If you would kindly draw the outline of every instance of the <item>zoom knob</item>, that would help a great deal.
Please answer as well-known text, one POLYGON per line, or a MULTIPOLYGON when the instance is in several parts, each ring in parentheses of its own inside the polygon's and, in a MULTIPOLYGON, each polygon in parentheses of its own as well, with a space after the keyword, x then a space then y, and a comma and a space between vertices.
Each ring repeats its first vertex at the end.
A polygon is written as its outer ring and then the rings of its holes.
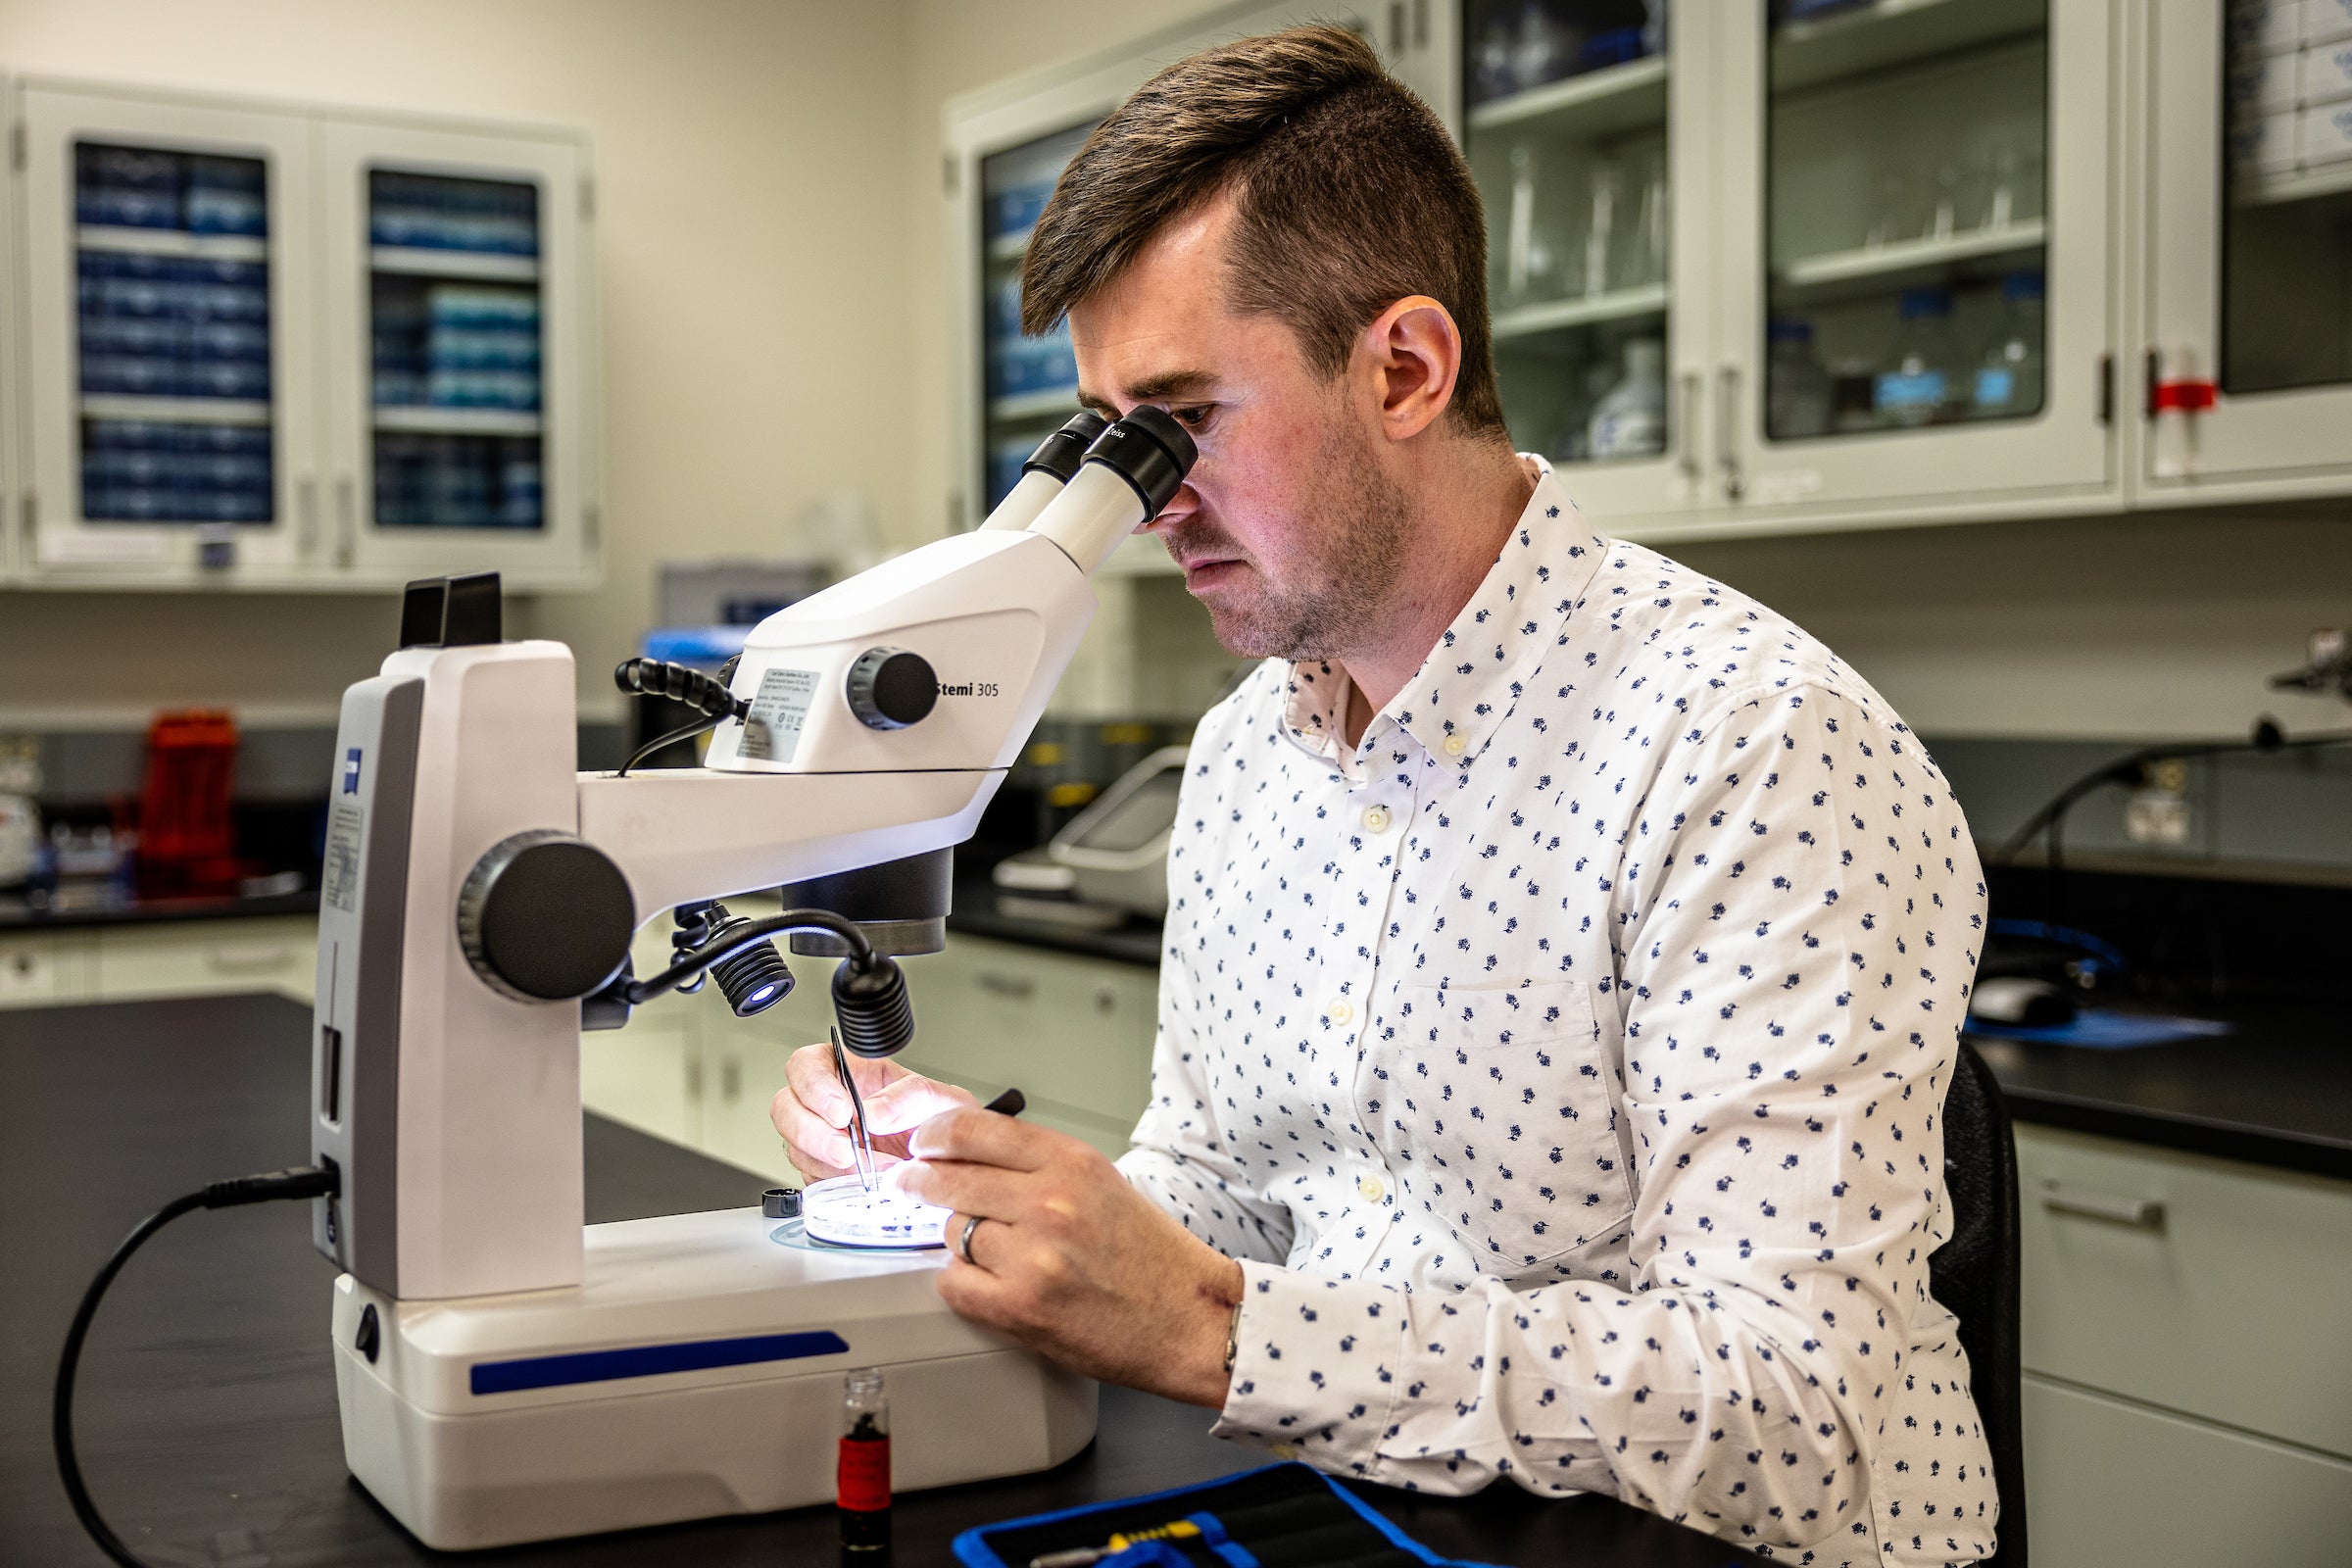
POLYGON ((864 652, 853 664, 847 677, 847 699, 854 714, 865 725, 882 731, 909 727, 929 714, 938 702, 938 681, 932 665, 917 654, 898 649, 876 648, 864 652))
POLYGON ((475 863, 461 890, 457 909, 458 936, 471 967, 491 988, 516 1001, 562 1001, 585 997, 605 986, 626 962, 635 922, 634 901, 622 871, 603 851, 569 833, 533 829, 500 841, 475 863))

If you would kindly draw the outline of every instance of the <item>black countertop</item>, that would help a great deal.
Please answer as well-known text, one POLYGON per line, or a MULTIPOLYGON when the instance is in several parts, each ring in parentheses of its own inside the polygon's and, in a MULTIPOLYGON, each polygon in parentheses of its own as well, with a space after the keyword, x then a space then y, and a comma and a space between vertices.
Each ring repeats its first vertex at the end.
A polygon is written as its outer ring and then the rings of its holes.
MULTIPOLYGON (((220 1178, 305 1160, 309 1011, 277 997, 224 997, 0 1012, 0 1563, 105 1567, 73 1519, 51 1462, 47 1417, 57 1350, 79 1292, 133 1222, 173 1197, 220 1178)), ((85 1349, 76 1414, 84 1471, 101 1510, 135 1550, 159 1562, 264 1568, 453 1562, 418 1545, 344 1471, 327 1329, 332 1268, 310 1248, 307 1212, 274 1206, 187 1215, 137 1253, 110 1294, 85 1349)), ((905 1495, 896 1506, 897 1563, 947 1563, 953 1535, 976 1524, 1185 1485, 1263 1462, 1264 1455, 1207 1438, 1207 1412, 1105 1387, 1097 1441, 1072 1461, 1043 1474, 905 1495)), ((1548 1501, 1504 1485, 1467 1500, 1358 1488, 1398 1526, 1443 1553, 1496 1563, 1713 1568, 1744 1559, 1722 1544, 1598 1496, 1548 1501)), ((827 1507, 680 1525, 498 1551, 495 1561, 611 1566, 685 1562, 716 1568, 836 1564, 836 1529, 827 1507)), ((603 1221, 745 1204, 765 1185, 760 1178, 590 1115, 584 1127, 588 1219, 603 1221)))
POLYGON ((2335 1178, 2352 1179, 2352 1011, 2246 1007, 2201 1009, 2233 1025, 2230 1034, 2118 1051, 1970 1036, 2005 1091, 2013 1119, 2335 1178))

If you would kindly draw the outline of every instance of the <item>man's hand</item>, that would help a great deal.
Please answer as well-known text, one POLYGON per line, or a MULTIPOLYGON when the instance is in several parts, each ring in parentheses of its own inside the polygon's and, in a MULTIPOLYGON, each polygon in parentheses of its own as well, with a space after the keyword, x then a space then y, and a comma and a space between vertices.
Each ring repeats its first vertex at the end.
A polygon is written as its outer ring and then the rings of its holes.
MULTIPOLYGON (((851 1100, 839 1080, 831 1045, 811 1045, 795 1052, 787 1062, 787 1083, 771 1101, 771 1119, 794 1165, 810 1181, 844 1174, 856 1168, 848 1127, 852 1119, 851 1100)), ((969 1092, 920 1076, 888 1059, 866 1059, 853 1055, 848 1058, 864 1107, 866 1125, 879 1167, 906 1158, 910 1130, 935 1114, 977 1103, 969 1092)))
POLYGON ((945 1231, 951 1256, 938 1284, 943 1299, 961 1315, 1010 1335, 1057 1362, 1089 1376, 1216 1409, 1226 1401, 1225 1347, 1233 1309, 1244 1288, 1241 1266, 1200 1241, 1135 1190, 1096 1149, 1065 1134, 978 1109, 956 1109, 923 1122, 910 1139, 910 1158, 891 1179, 909 1196, 954 1211, 945 1231), (966 1223, 981 1215, 965 1262, 956 1249, 966 1223))

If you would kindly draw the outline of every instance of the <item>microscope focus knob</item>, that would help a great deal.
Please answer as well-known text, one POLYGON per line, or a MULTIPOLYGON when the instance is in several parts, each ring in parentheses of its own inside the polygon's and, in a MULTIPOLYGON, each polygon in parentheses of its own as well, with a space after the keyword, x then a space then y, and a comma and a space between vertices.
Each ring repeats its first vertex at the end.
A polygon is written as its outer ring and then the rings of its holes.
POLYGON ((919 655, 899 649, 873 648, 860 655, 852 666, 847 679, 847 698, 854 714, 868 727, 884 730, 905 728, 929 715, 938 701, 938 682, 934 668, 919 655))
POLYGON ((636 922, 633 898, 621 870, 603 851, 569 833, 532 829, 500 841, 475 863, 460 891, 457 912, 458 937, 472 968, 491 988, 516 1001, 564 1001, 589 996, 610 981, 625 962, 636 922))

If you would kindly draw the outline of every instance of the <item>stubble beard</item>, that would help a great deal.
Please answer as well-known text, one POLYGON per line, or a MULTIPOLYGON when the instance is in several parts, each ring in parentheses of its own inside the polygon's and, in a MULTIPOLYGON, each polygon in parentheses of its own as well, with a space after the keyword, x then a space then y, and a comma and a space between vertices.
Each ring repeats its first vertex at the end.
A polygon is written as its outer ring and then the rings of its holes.
MULTIPOLYGON (((1316 469, 1322 479, 1296 531, 1313 546, 1293 564, 1294 587, 1277 587, 1260 567, 1253 568, 1262 589, 1255 597, 1210 610, 1214 634, 1226 651, 1243 658, 1277 658, 1294 662, 1339 659, 1377 640, 1378 629, 1401 610, 1398 595, 1414 514, 1405 492, 1381 469, 1367 434, 1351 424, 1336 420, 1317 453, 1316 469)), ((1191 540, 1171 541, 1192 555, 1191 540)))

